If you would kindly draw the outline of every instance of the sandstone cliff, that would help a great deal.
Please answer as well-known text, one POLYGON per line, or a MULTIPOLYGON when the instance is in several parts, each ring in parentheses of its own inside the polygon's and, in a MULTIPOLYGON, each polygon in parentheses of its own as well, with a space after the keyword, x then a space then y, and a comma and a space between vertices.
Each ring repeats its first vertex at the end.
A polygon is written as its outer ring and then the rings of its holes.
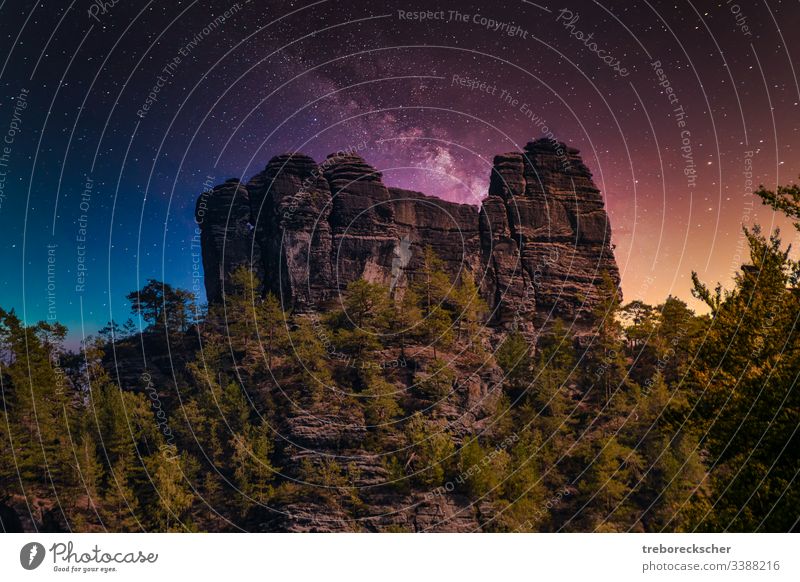
POLYGON ((359 278, 385 283, 400 293, 417 271, 426 245, 431 245, 454 275, 461 269, 471 270, 492 310, 490 325, 498 331, 515 327, 529 335, 557 316, 578 329, 586 328, 604 272, 618 283, 619 276, 610 241, 611 232, 603 200, 577 150, 543 138, 528 144, 523 151, 495 156, 487 196, 479 207, 448 202, 423 194, 384 185, 381 174, 356 154, 340 152, 317 164, 311 157, 298 153, 276 156, 246 184, 230 180, 198 198, 197 218, 202 230, 203 261, 208 302, 221 301, 227 276, 236 265, 247 264, 265 281, 266 291, 276 294, 288 310, 307 311, 336 296, 350 282, 359 278))

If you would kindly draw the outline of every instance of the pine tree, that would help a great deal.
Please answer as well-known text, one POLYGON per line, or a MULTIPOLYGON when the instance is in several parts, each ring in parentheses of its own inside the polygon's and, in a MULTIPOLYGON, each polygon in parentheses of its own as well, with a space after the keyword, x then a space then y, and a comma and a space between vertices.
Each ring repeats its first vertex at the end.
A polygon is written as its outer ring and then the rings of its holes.
POLYGON ((599 290, 600 299, 594 309, 595 331, 590 345, 582 359, 585 369, 587 389, 592 391, 590 400, 600 406, 606 406, 617 392, 624 389, 624 380, 627 376, 624 350, 622 325, 619 317, 620 305, 619 289, 608 275, 604 274, 599 290))
POLYGON ((129 483, 128 476, 131 472, 127 458, 121 458, 117 465, 109 470, 104 494, 101 514, 103 523, 108 531, 117 532, 128 532, 141 531, 145 528, 140 520, 140 509, 138 499, 129 483))
POLYGON ((344 293, 343 302, 346 317, 351 321, 354 327, 365 329, 371 332, 379 333, 388 327, 391 314, 391 301, 387 290, 383 286, 360 279, 348 284, 344 293))
POLYGON ((147 458, 148 470, 152 476, 155 493, 147 508, 154 527, 158 531, 184 531, 191 530, 193 526, 190 520, 189 512, 194 502, 194 495, 190 489, 185 471, 187 460, 183 455, 173 456, 157 453, 147 458))
POLYGON ((265 422, 255 426, 248 425, 242 434, 233 434, 233 451, 232 462, 234 469, 234 477, 238 487, 243 495, 240 500, 240 507, 243 515, 254 504, 266 505, 272 493, 271 483, 274 479, 276 470, 271 464, 269 460, 273 447, 270 437, 270 428, 265 422))
POLYGON ((304 318, 297 321, 296 329, 291 332, 292 367, 299 374, 305 390, 313 402, 319 402, 327 388, 333 384, 333 380, 328 363, 329 354, 316 331, 312 322, 304 318))
POLYGON ((392 318, 392 332, 399 338, 401 350, 401 354, 405 356, 405 347, 407 343, 416 339, 421 333, 422 312, 419 307, 420 303, 420 299, 416 292, 411 288, 406 288, 399 303, 395 307, 394 314, 392 318))
POLYGON ((528 341, 519 331, 511 331, 504 339, 495 353, 495 357, 498 364, 502 369, 505 375, 503 384, 508 388, 520 394, 530 386, 532 371, 532 350, 528 341))
POLYGON ((453 288, 451 281, 445 270, 444 263, 435 253, 429 245, 425 250, 421 271, 416 275, 412 284, 412 289, 419 300, 423 319, 419 327, 420 338, 433 347, 434 357, 437 357, 437 346, 444 347, 451 346, 453 339, 453 319, 446 302, 453 288))
POLYGON ((194 295, 188 291, 175 288, 168 284, 150 278, 142 289, 127 294, 127 298, 131 305, 133 313, 141 317, 148 326, 153 329, 167 329, 171 332, 182 332, 186 330, 192 319, 192 315, 195 310, 193 306, 195 299, 194 295))
POLYGON ((502 514, 501 523, 510 531, 538 531, 549 516, 546 510, 547 489, 542 479, 541 460, 539 454, 541 447, 541 440, 529 431, 524 430, 517 441, 511 446, 506 478, 502 482, 502 495, 507 504, 502 514))
MULTIPOLYGON (((794 452, 800 444, 800 437, 796 430, 800 406, 796 383, 800 368, 800 360, 797 355, 800 344, 796 323, 800 310, 800 297, 798 293, 798 264, 789 258, 789 250, 782 248, 779 231, 766 238, 757 227, 745 231, 750 249, 750 264, 744 266, 735 279, 733 290, 713 294, 694 276, 696 296, 708 302, 713 310, 713 318, 693 366, 690 381, 696 400, 695 414, 691 418, 692 426, 705 437, 701 445, 707 450, 712 468, 707 495, 698 490, 695 501, 709 509, 696 520, 695 528, 703 530, 750 531, 787 531, 795 526, 791 508, 800 504, 800 491, 795 483, 800 461, 794 452)), ((761 191, 762 198, 793 217, 797 216, 795 189, 782 191, 777 194, 761 191)))
POLYGON ((472 438, 461 447, 458 456, 459 477, 455 481, 464 483, 464 490, 474 502, 488 496, 499 497, 503 491, 499 488, 504 485, 509 472, 510 458, 508 452, 502 449, 483 448, 476 438, 472 438))
POLYGON ((643 509, 639 518, 647 531, 660 531, 667 528, 671 531, 685 531, 689 524, 689 508, 685 502, 701 484, 705 476, 705 469, 702 463, 697 442, 686 428, 673 430, 670 411, 684 406, 683 397, 679 388, 671 393, 661 373, 657 371, 647 391, 641 394, 634 418, 626 428, 632 434, 631 441, 636 441, 637 452, 642 456, 644 471, 633 494, 638 506, 643 509))
POLYGON ((448 397, 453 389, 454 382, 456 377, 454 372, 450 367, 447 362, 441 359, 435 359, 428 364, 426 373, 415 376, 415 383, 416 389, 422 397, 436 402, 444 399, 448 397))
POLYGON ((374 371, 369 374, 366 383, 368 388, 363 392, 364 404, 364 416, 368 427, 380 432, 387 432, 390 428, 390 423, 401 414, 402 410, 398 402, 398 388, 374 371))
POLYGON ((249 357, 258 344, 257 324, 260 301, 259 294, 260 281, 252 272, 244 266, 240 266, 232 272, 225 290, 224 304, 217 308, 222 310, 226 326, 226 336, 234 350, 243 352, 244 357, 249 357))
POLYGON ((451 437, 437 425, 417 412, 408 421, 405 431, 411 449, 409 453, 406 465, 414 476, 414 481, 423 486, 433 487, 442 485, 454 461, 455 447, 451 437))
POLYGON ((279 302, 274 295, 270 293, 265 297, 258 310, 258 316, 259 334, 263 350, 266 355, 268 369, 272 371, 274 358, 283 351, 288 344, 288 315, 282 310, 279 302))
POLYGON ((461 341, 465 339, 473 352, 482 353, 482 348, 480 338, 480 332, 482 328, 483 319, 489 310, 487 305, 480 295, 471 272, 464 270, 461 275, 459 284, 451 295, 451 300, 454 305, 454 310, 456 322, 456 340, 461 341))
POLYGON ((26 326, 12 313, 0 309, 0 338, 3 350, 7 355, 6 364, 2 366, 4 403, 7 417, 11 430, 6 439, 14 444, 14 462, 22 480, 52 490, 54 497, 59 489, 74 487, 77 483, 69 435, 77 429, 77 421, 72 402, 74 392, 60 368, 61 344, 67 330, 62 326, 41 322, 34 326, 26 326))
POLYGON ((601 432, 588 435, 581 443, 586 469, 578 483, 579 497, 575 500, 579 511, 575 516, 580 531, 619 532, 626 531, 637 524, 633 518, 635 511, 630 495, 637 475, 641 474, 643 462, 639 454, 623 444, 614 436, 604 436, 601 432))
POLYGON ((96 445, 92 439, 88 430, 83 435, 82 442, 77 453, 78 460, 83 492, 86 496, 86 511, 90 510, 95 513, 99 511, 99 507, 101 503, 100 487, 103 480, 103 471, 102 464, 97 455, 96 445))

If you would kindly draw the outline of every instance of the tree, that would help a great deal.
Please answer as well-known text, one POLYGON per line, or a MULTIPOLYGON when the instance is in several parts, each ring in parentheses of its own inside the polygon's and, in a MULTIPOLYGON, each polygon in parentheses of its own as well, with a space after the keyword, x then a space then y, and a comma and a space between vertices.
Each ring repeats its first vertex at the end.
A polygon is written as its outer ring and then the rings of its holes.
POLYGON ((103 477, 102 465, 97 455, 96 446, 87 431, 83 436, 83 441, 79 446, 77 453, 80 473, 83 486, 87 499, 86 509, 92 509, 97 512, 101 501, 100 491, 100 487, 103 477))
POLYGON ((132 312, 143 319, 152 328, 167 328, 173 331, 185 331, 191 319, 192 313, 191 306, 195 298, 191 292, 181 289, 174 288, 170 285, 150 278, 147 283, 142 289, 128 293, 127 298, 131 305, 132 312))
POLYGON ((417 390, 424 398, 435 401, 439 401, 445 399, 452 392, 456 375, 445 360, 439 359, 435 359, 429 363, 427 373, 415 377, 415 382, 417 390))
POLYGON ((407 341, 413 340, 419 336, 421 331, 420 326, 422 319, 422 313, 419 307, 420 303, 419 297, 412 288, 406 288, 403 293, 402 298, 395 306, 394 314, 392 318, 392 331, 399 338, 401 350, 401 354, 405 355, 405 346, 407 341))
POLYGON ((640 476, 636 491, 632 493, 639 507, 644 508, 639 518, 647 531, 686 531, 690 523, 690 508, 685 502, 700 485, 706 475, 697 441, 688 428, 673 428, 671 410, 685 407, 685 393, 678 388, 671 393, 660 371, 657 371, 648 390, 641 393, 634 417, 626 424, 625 429, 643 460, 644 474, 640 476))
POLYGON ((664 377, 665 381, 668 385, 674 385, 681 381, 695 353, 694 345, 695 340, 703 335, 706 325, 706 319, 696 316, 685 302, 673 296, 669 296, 664 303, 657 307, 658 318, 654 343, 657 349, 658 362, 657 367, 664 377))
POLYGON ((461 275, 459 284, 450 298, 453 304, 456 315, 456 338, 459 342, 465 335, 473 351, 482 352, 479 334, 481 330, 483 319, 488 311, 488 304, 481 298, 472 273, 464 270, 461 275))
POLYGON ((652 376, 658 365, 658 343, 656 333, 658 322, 658 316, 656 308, 639 300, 633 300, 620 309, 620 318, 624 327, 625 349, 625 356, 631 360, 630 375, 638 382, 643 382, 652 376))
POLYGON ((139 502, 129 482, 129 474, 128 467, 123 463, 109 471, 108 483, 103 498, 101 515, 105 526, 109 531, 120 532, 142 531, 143 526, 139 519, 139 502))
MULTIPOLYGON (((750 249, 750 260, 735 277, 733 289, 712 296, 695 275, 695 294, 710 300, 713 317, 691 370, 689 381, 696 403, 691 422, 697 433, 705 436, 701 445, 707 450, 712 468, 706 493, 699 489, 694 500, 708 508, 694 523, 697 529, 737 531, 788 531, 795 526, 793 510, 800 502, 796 476, 800 468, 800 458, 793 453, 800 445, 797 424, 800 408, 796 380, 800 372, 800 338, 796 323, 800 312, 799 265, 789 258, 789 249, 783 249, 778 230, 767 237, 756 227, 745 231, 750 249)), ((762 191, 758 193, 766 202, 794 217, 798 217, 794 190, 779 189, 779 194, 762 191)))
POLYGON ((367 353, 383 348, 384 334, 390 330, 394 313, 394 306, 387 289, 381 285, 359 279, 349 283, 342 297, 343 310, 336 310, 327 317, 327 322, 335 331, 335 341, 337 349, 357 359, 364 358, 367 353))
POLYGON ((609 403, 613 396, 626 387, 626 364, 623 347, 623 328, 619 317, 620 303, 620 296, 618 287, 608 274, 604 272, 599 290, 599 300, 594 309, 595 330, 589 347, 583 357, 587 385, 594 394, 593 403, 603 406, 609 403))
POLYGON ((450 435, 433 422, 424 418, 418 411, 407 422, 405 433, 411 447, 406 464, 414 475, 414 481, 421 485, 431 487, 442 485, 453 461, 455 447, 450 435))
POLYGON ((50 322, 40 321, 33 326, 33 330, 35 334, 39 339, 46 350, 50 351, 53 356, 59 355, 63 350, 63 343, 67 334, 67 329, 63 324, 56 322, 50 322))
POLYGON ((778 185, 776 191, 767 190, 762 184, 755 193, 762 201, 762 203, 784 214, 789 218, 793 220, 793 224, 796 229, 800 231, 800 185, 796 184, 792 184, 788 186, 778 185))
POLYGON ((274 363, 289 348, 289 315, 283 311, 275 295, 269 294, 262 298, 260 289, 262 285, 258 277, 245 266, 239 266, 232 272, 226 285, 224 301, 210 305, 202 330, 205 343, 214 342, 224 346, 237 365, 237 375, 244 380, 259 383, 274 372, 274 363))
POLYGON ((377 372, 371 372, 367 379, 367 389, 363 392, 365 421, 370 428, 385 432, 388 428, 385 426, 401 414, 402 410, 398 404, 397 387, 390 383, 377 372))
POLYGON ((71 455, 70 434, 75 433, 78 423, 72 401, 75 395, 59 365, 61 344, 66 331, 63 326, 41 322, 33 326, 26 326, 12 313, 0 309, 0 340, 4 357, 0 370, 2 375, 4 406, 11 431, 3 437, 13 444, 13 459, 3 458, 8 467, 17 467, 19 478, 54 490, 74 487, 78 481, 71 455))
POLYGON ((601 430, 590 434, 581 441, 582 458, 587 468, 578 483, 579 496, 576 501, 578 512, 575 516, 580 531, 623 532, 635 525, 635 509, 631 497, 632 488, 636 482, 635 478, 642 470, 643 462, 640 455, 624 444, 615 436, 605 436, 601 430))
MULTIPOLYGON (((531 375, 533 379, 532 385, 527 391, 522 410, 524 420, 545 437, 539 455, 544 460, 554 464, 574 440, 577 420, 572 414, 576 404, 572 400, 574 391, 576 359, 572 336, 560 320, 556 320, 551 329, 540 336, 537 346, 538 352, 531 375)), ((555 467, 551 467, 550 475, 554 481, 559 481, 555 467)))
POLYGON ((239 489, 242 493, 241 506, 243 515, 251 507, 253 502, 262 505, 267 503, 272 493, 271 483, 274 479, 276 470, 269 461, 269 457, 273 449, 269 427, 264 421, 256 425, 247 425, 241 434, 233 434, 233 457, 234 475, 239 489))
POLYGON ((224 304, 215 307, 221 312, 225 327, 225 333, 230 344, 234 350, 245 352, 245 357, 250 356, 248 348, 257 346, 258 305, 260 304, 259 292, 260 282, 251 270, 242 265, 236 268, 231 274, 225 289, 224 304))
POLYGON ((132 335, 135 331, 135 325, 132 319, 128 318, 121 327, 116 321, 110 321, 102 328, 98 331, 98 335, 103 339, 105 343, 110 343, 126 339, 132 335))
POLYGON ((459 449, 458 462, 459 475, 463 477, 464 489, 471 499, 476 501, 492 493, 496 497, 501 493, 500 488, 508 474, 509 456, 505 450, 499 449, 494 450, 485 448, 478 442, 477 438, 471 438, 459 449))
POLYGON ((445 303, 453 287, 449 277, 444 268, 444 263, 435 253, 429 245, 425 250, 421 271, 415 277, 411 287, 415 295, 420 301, 419 305, 423 319, 419 327, 420 338, 432 346, 435 359, 437 356, 437 345, 448 346, 453 342, 453 323, 452 316, 445 303))
POLYGON ((539 452, 541 448, 541 440, 529 431, 522 431, 520 438, 511 446, 506 472, 507 476, 502 482, 502 497, 505 503, 500 521, 507 529, 514 531, 537 531, 547 515, 543 510, 546 506, 547 490, 542 479, 539 461, 539 452))
POLYGON ((326 388, 332 385, 333 379, 327 364, 328 353, 319 336, 315 331, 314 325, 307 317, 297 321, 296 329, 292 331, 290 339, 293 352, 292 357, 292 366, 300 375, 304 387, 313 402, 319 402, 326 388))
POLYGON ((267 357, 267 366, 271 370, 273 366, 273 361, 279 350, 283 350, 287 344, 287 314, 283 311, 277 298, 270 292, 264 299, 258 309, 258 313, 259 335, 261 339, 261 344, 267 357))
POLYGON ((147 458, 155 492, 155 497, 152 503, 148 505, 148 510, 151 514, 154 527, 159 531, 186 531, 192 529, 188 514, 194 502, 194 495, 188 485, 185 469, 188 462, 187 458, 183 456, 171 456, 158 453, 147 458))
POLYGON ((437 347, 449 347, 453 341, 453 327, 452 318, 449 311, 440 305, 435 305, 428 311, 419 327, 421 334, 421 339, 433 348, 433 357, 438 359, 437 347))
POLYGON ((524 390, 530 383, 532 367, 531 346, 527 339, 519 331, 512 331, 503 340, 495 354, 495 358, 505 375, 505 384, 518 391, 524 390))
POLYGON ((343 303, 346 315, 355 327, 361 328, 374 333, 379 333, 385 330, 388 326, 391 315, 391 301, 387 289, 380 285, 360 279, 348 284, 347 288, 344 294, 343 303))

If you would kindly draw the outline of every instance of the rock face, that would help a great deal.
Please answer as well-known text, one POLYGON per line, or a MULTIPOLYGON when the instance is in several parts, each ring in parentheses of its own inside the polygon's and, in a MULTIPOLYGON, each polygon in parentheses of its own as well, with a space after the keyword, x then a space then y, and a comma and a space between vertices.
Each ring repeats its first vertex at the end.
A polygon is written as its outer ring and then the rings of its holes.
POLYGON ((528 144, 523 151, 495 156, 487 196, 480 207, 448 202, 416 192, 389 187, 383 183, 381 174, 354 153, 338 152, 320 163, 300 153, 276 156, 245 185, 233 179, 200 196, 196 213, 201 229, 206 291, 210 302, 221 301, 226 280, 234 267, 243 263, 255 268, 264 282, 264 291, 276 294, 288 310, 308 311, 336 297, 351 281, 361 278, 384 283, 400 293, 419 270, 425 247, 431 245, 455 277, 464 268, 472 272, 492 310, 490 325, 498 331, 516 328, 531 336, 556 316, 580 329, 587 326, 604 273, 617 285, 620 279, 610 243, 611 231, 602 198, 577 150, 544 138, 528 144))
POLYGON ((227 275, 240 265, 249 264, 260 274, 262 264, 259 246, 253 246, 253 238, 251 232, 251 206, 247 189, 236 179, 230 179, 223 184, 201 194, 196 203, 195 219, 201 230, 201 240, 205 287, 209 301, 215 301, 222 297, 227 275))

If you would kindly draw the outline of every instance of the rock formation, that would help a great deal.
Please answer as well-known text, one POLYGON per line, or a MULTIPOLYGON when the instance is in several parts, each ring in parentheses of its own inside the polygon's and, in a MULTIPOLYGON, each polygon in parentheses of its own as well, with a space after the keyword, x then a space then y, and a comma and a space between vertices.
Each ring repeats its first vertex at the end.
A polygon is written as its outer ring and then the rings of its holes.
MULTIPOLYGON (((200 226, 208 302, 223 302, 230 274, 240 264, 254 269, 264 284, 263 292, 276 294, 285 309, 308 314, 328 308, 351 281, 361 278, 387 285, 397 298, 421 271, 426 246, 431 246, 455 280, 464 269, 470 271, 491 311, 484 343, 498 346, 507 330, 520 329, 532 342, 554 317, 564 319, 576 336, 590 337, 593 311, 604 275, 618 285, 619 277, 610 242, 610 228, 602 198, 577 150, 556 142, 541 140, 527 144, 523 151, 496 156, 486 196, 480 207, 448 202, 424 194, 384 185, 382 174, 355 153, 337 152, 320 163, 301 153, 278 155, 245 184, 233 179, 199 196, 195 216, 200 226)), ((352 474, 359 499, 358 511, 324 488, 311 494, 276 499, 268 508, 252 508, 246 526, 261 531, 477 531, 492 527, 494 505, 484 502, 474 504, 457 490, 436 494, 420 486, 393 488, 385 454, 377 450, 362 408, 331 396, 301 407, 296 403, 307 387, 289 373, 277 391, 270 382, 247 387, 251 394, 262 394, 278 412, 271 421, 278 461, 290 480, 304 481, 303 467, 335 459, 352 474)), ((404 412, 422 411, 460 447, 467 438, 489 432, 503 393, 503 371, 491 358, 477 365, 469 355, 439 352, 453 376, 450 392, 433 404, 413 387, 435 364, 437 353, 420 344, 401 347, 404 366, 382 376, 402 394, 399 401, 404 412)), ((402 446, 402 434, 388 431, 387 450, 402 446)), ((341 365, 335 370, 345 386, 354 372, 341 365)), ((375 358, 390 362, 399 356, 389 347, 375 358)))
POLYGON ((200 196, 196 216, 201 228, 206 290, 209 302, 221 301, 226 278, 235 266, 245 263, 256 270, 265 283, 265 291, 279 296, 285 308, 306 312, 334 298, 350 282, 359 278, 385 283, 400 292, 419 269, 425 246, 431 245, 455 277, 461 269, 471 270, 493 312, 489 325, 498 330, 517 328, 530 335, 558 316, 579 329, 586 328, 604 273, 618 284, 619 277, 610 242, 611 231, 601 195, 576 150, 544 138, 528 144, 523 151, 495 156, 488 192, 480 207, 444 201, 424 194, 386 186, 380 173, 354 153, 338 152, 319 164, 301 153, 278 155, 245 185, 233 179, 200 196))

